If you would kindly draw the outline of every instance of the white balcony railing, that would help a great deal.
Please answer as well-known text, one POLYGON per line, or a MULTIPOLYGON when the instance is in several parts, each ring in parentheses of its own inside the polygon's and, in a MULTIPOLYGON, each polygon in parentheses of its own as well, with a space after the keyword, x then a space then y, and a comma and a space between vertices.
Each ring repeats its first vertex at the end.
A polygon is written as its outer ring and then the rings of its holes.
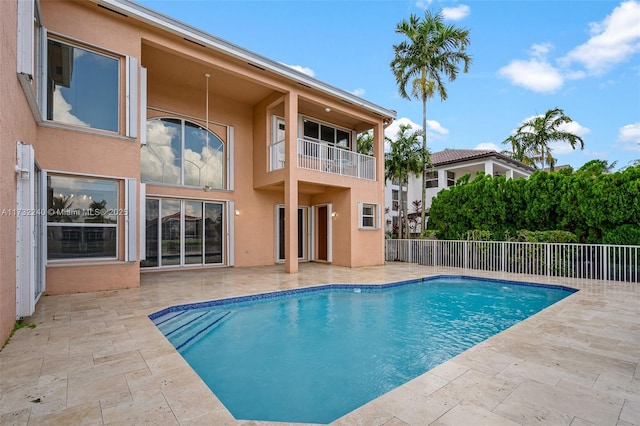
POLYGON ((640 246, 582 244, 466 241, 425 240, 386 240, 385 260, 390 261, 402 261, 431 266, 451 267, 487 271, 494 271, 555 277, 578 278, 640 283, 640 246))
MULTIPOLYGON (((303 169, 312 170, 363 179, 372 180, 376 180, 376 158, 340 148, 335 147, 327 144, 303 139, 298 139, 298 167, 303 169)), ((270 171, 272 171, 284 168, 285 160, 285 145, 283 141, 270 146, 270 171)))

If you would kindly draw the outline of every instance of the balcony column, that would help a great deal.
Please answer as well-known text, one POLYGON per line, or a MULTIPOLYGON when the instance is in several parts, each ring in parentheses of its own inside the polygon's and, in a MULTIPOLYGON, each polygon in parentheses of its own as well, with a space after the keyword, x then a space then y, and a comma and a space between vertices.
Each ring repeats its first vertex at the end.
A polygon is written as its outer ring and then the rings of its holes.
MULTIPOLYGON (((384 126, 382 121, 378 121, 373 128, 373 135, 374 139, 373 144, 373 155, 375 158, 375 179, 378 184, 378 188, 376 202, 380 206, 379 213, 382 217, 378 219, 381 226, 382 232, 379 232, 379 238, 380 242, 379 246, 381 251, 380 256, 383 262, 385 258, 385 234, 384 230, 386 229, 385 216, 385 209, 384 188, 385 184, 384 153, 384 126)), ((399 187, 399 191, 401 191, 403 187, 399 187)))
POLYGON ((298 144, 297 140, 298 130, 298 96, 296 92, 289 92, 285 98, 285 179, 284 185, 285 225, 285 272, 290 273, 298 273, 298 165, 298 144))
POLYGON ((484 168, 485 166, 485 174, 491 176, 493 176, 494 172, 494 165, 492 160, 487 160, 485 163, 484 168))

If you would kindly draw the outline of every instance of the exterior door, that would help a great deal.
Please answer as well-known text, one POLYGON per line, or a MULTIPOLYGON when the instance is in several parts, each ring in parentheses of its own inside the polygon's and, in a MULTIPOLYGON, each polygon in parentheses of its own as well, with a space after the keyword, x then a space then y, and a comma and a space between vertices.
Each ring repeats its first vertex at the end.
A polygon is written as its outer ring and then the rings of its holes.
POLYGON ((328 228, 327 223, 328 217, 328 210, 327 206, 318 206, 317 209, 317 233, 316 237, 317 245, 317 260, 326 261, 328 260, 328 241, 327 234, 328 228))
MULTIPOLYGON (((285 249, 286 245, 285 234, 285 207, 279 204, 276 209, 276 261, 281 262, 285 260, 285 249)), ((297 235, 298 245, 298 259, 303 261, 306 257, 306 250, 307 240, 305 231, 307 224, 306 225, 307 207, 298 207, 298 231, 297 235)))
POLYGON ((44 274, 43 237, 42 226, 44 218, 44 204, 40 198, 42 194, 41 173, 35 162, 34 151, 32 146, 19 143, 17 150, 18 171, 16 206, 16 319, 32 315, 35 310, 35 306, 45 287, 44 274))
POLYGON ((225 225, 224 204, 220 202, 207 202, 190 200, 147 198, 145 204, 145 258, 141 262, 141 267, 179 267, 195 265, 220 265, 224 263, 224 229, 225 225))

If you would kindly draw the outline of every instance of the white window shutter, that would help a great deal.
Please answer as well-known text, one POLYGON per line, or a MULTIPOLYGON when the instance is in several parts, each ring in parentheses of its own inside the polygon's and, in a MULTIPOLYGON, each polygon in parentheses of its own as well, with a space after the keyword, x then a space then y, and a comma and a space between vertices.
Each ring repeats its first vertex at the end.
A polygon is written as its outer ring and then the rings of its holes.
POLYGON ((358 204, 358 227, 359 229, 363 227, 362 222, 363 224, 363 204, 364 203, 360 202, 358 204))
POLYGON ((147 70, 145 67, 141 67, 140 72, 140 112, 139 117, 140 129, 139 139, 141 145, 147 145, 147 133, 146 129, 147 113, 147 70))
POLYGON ((139 256, 140 260, 146 260, 146 183, 140 183, 140 212, 139 216, 140 218, 139 247, 140 245, 139 256))
POLYGON ((137 183, 136 179, 126 179, 125 196, 125 209, 127 214, 124 216, 125 228, 125 261, 130 262, 135 262, 137 258, 137 236, 136 225, 138 216, 137 213, 136 191, 137 183))
POLYGON ((228 129, 228 133, 226 151, 227 151, 226 156, 227 178, 227 189, 233 192, 234 188, 234 127, 229 125, 228 129))
POLYGON ((137 58, 127 56, 126 59, 126 134, 128 137, 137 138, 138 132, 138 63, 137 58))
POLYGON ((380 229, 381 227, 381 208, 380 204, 376 204, 376 213, 375 211, 376 216, 375 221, 375 225, 376 229, 380 229))
POLYGON ((234 228, 235 210, 235 206, 233 201, 228 201, 227 204, 227 250, 228 254, 227 259, 227 266, 234 266, 234 228))
POLYGON ((18 10, 17 35, 17 73, 27 75, 33 78, 34 74, 34 55, 35 51, 34 28, 35 0, 18 0, 17 4, 18 10))

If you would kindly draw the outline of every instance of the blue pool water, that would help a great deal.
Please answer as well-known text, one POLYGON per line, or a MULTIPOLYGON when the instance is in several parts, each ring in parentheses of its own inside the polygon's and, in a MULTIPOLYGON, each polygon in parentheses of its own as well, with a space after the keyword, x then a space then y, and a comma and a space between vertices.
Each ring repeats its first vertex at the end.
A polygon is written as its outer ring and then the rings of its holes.
POLYGON ((423 373, 475 345, 571 294, 573 289, 454 277, 438 277, 383 286, 337 285, 172 307, 151 315, 153 321, 197 373, 237 419, 289 422, 328 423, 423 373))

